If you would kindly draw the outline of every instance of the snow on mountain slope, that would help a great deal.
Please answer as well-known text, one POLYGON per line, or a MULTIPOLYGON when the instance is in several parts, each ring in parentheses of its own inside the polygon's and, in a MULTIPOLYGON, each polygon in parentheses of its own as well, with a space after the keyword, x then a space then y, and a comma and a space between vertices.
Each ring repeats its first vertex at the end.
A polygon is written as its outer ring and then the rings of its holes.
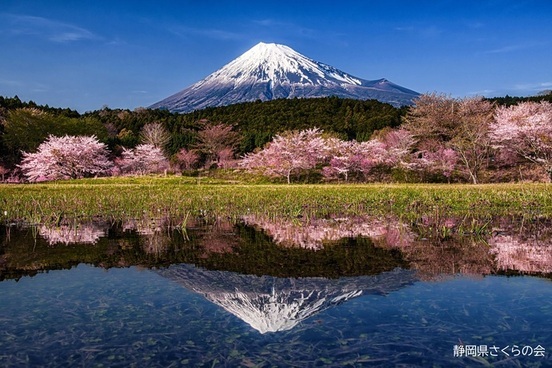
POLYGON ((197 83, 153 105, 149 108, 162 108, 177 112, 187 112, 213 106, 223 106, 238 103, 259 100, 265 101, 280 98, 301 98, 334 96, 357 99, 375 99, 397 106, 408 105, 420 94, 395 84, 385 79, 365 80, 351 75, 331 66, 313 60, 284 45, 259 43, 236 59, 197 83))

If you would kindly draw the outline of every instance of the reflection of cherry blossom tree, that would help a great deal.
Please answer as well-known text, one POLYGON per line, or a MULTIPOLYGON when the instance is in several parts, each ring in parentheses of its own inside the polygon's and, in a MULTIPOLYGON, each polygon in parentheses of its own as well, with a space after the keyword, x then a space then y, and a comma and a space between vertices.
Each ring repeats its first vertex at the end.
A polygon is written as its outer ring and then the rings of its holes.
POLYGON ((108 158, 108 153, 105 144, 101 143, 93 136, 65 136, 61 137, 49 136, 47 140, 40 145, 36 153, 24 153, 22 162, 19 166, 29 181, 68 179, 73 179, 104 174, 112 167, 112 163, 108 158))
POLYGON ((146 254, 159 255, 165 253, 170 246, 171 242, 170 236, 168 235, 167 230, 170 229, 170 221, 166 218, 162 217, 160 218, 152 218, 128 219, 122 223, 122 227, 123 231, 136 231, 140 236, 139 240, 142 248, 146 254))
POLYGON ((490 252, 495 255, 497 266, 502 271, 513 270, 521 272, 538 273, 552 273, 552 252, 550 243, 543 243, 533 239, 528 239, 524 241, 518 234, 499 234, 490 238, 488 243, 491 247, 490 252))
POLYGON ((542 166, 548 174, 550 179, 552 179, 552 103, 544 101, 540 102, 523 102, 513 106, 507 107, 499 107, 496 112, 495 121, 491 127, 491 137, 496 147, 500 149, 514 152, 524 159, 542 166))
POLYGON ((89 223, 83 223, 68 225, 49 226, 44 224, 39 226, 38 231, 41 237, 43 237, 50 245, 63 244, 67 245, 80 243, 87 244, 94 244, 102 237, 106 236, 107 234, 108 225, 104 223, 97 223, 91 222, 89 223))
MULTIPOLYGON (((419 277, 426 279, 434 279, 456 274, 485 275, 494 273, 498 270, 537 273, 552 273, 552 253, 550 249, 550 236, 548 228, 542 229, 528 229, 526 224, 521 232, 518 223, 509 218, 497 220, 493 228, 497 233, 484 238, 465 236, 466 219, 457 217, 423 216, 419 219, 415 229, 393 217, 380 218, 370 217, 334 217, 326 219, 292 220, 274 218, 265 216, 249 215, 242 218, 245 224, 263 230, 277 245, 317 250, 330 246, 334 242, 345 238, 368 237, 376 247, 399 250, 412 269, 417 270, 419 277)), ((475 218, 468 223, 478 223, 475 218)))
POLYGON ((342 238, 369 237, 375 241, 386 242, 391 242, 390 246, 407 246, 412 243, 415 237, 406 224, 391 218, 380 219, 367 217, 361 217, 322 219, 311 219, 307 224, 294 221, 249 215, 242 218, 245 224, 260 228, 270 236, 276 244, 292 247, 298 247, 317 250, 323 248, 325 243, 341 240, 342 238))

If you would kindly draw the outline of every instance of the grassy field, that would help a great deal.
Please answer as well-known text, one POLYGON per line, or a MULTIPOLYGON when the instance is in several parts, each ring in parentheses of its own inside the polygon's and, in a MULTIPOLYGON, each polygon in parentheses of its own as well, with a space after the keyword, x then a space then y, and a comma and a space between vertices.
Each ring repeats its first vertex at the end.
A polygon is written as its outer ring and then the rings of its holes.
POLYGON ((45 223, 100 218, 112 220, 147 217, 168 217, 182 220, 194 216, 213 217, 222 216, 235 219, 246 214, 257 214, 287 218, 307 218, 324 217, 331 214, 348 215, 366 215, 393 214, 408 218, 425 214, 440 214, 482 216, 507 215, 527 215, 535 217, 552 217, 552 187, 547 184, 501 184, 473 185, 419 184, 319 184, 315 185, 251 184, 220 180, 183 177, 146 177, 101 178, 23 185, 0 185, 0 219, 4 222, 45 223))

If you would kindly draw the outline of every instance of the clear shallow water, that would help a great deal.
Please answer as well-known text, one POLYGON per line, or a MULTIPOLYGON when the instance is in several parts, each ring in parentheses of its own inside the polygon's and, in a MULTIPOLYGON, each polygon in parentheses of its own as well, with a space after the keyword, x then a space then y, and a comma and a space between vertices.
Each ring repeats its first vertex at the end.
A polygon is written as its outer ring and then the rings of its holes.
POLYGON ((174 230, 162 222, 148 221, 117 224, 95 223, 29 228, 0 228, 0 367, 241 367, 367 367, 552 367, 552 223, 542 220, 516 222, 512 219, 497 219, 483 237, 460 234, 468 220, 429 218, 410 225, 394 219, 325 219, 286 223, 247 218, 248 224, 197 223, 185 230, 174 230))
MULTIPOLYGON (((111 367, 142 366, 282 366, 418 366, 467 367, 480 365, 474 357, 454 357, 454 345, 485 345, 489 347, 540 346, 545 348, 544 357, 520 356, 511 360, 503 353, 485 359, 503 366, 551 366, 552 341, 552 284, 550 280, 531 277, 488 276, 480 279, 459 276, 426 282, 408 279, 408 273, 379 280, 385 284, 384 290, 368 292, 334 304, 309 316, 288 330, 262 333, 240 318, 206 298, 206 294, 221 295, 233 284, 250 295, 264 293, 263 287, 272 282, 276 289, 273 294, 283 290, 314 290, 317 280, 313 278, 304 283, 267 277, 247 276, 245 280, 238 274, 224 271, 197 270, 189 265, 176 265, 159 272, 135 267, 107 270, 84 265, 72 269, 55 271, 0 283, 0 367, 47 366, 107 366, 111 367), (198 286, 196 291, 189 290, 170 273, 175 269, 189 279, 210 281, 198 286)), ((353 285, 376 286, 369 278, 358 277, 335 280, 317 279, 322 290, 339 283, 338 289, 353 285)))

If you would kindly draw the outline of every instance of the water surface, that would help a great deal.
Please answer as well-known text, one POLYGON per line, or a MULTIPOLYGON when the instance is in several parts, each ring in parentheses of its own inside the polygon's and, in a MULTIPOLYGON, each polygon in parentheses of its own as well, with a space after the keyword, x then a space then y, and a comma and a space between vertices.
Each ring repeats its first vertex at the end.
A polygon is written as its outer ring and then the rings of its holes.
MULTIPOLYGON (((248 224, 196 224, 183 233, 161 226, 148 232, 131 225, 96 225, 96 231, 66 233, 66 229, 2 229, 0 267, 0 367, 68 366, 143 367, 213 366, 304 367, 326 366, 341 367, 384 366, 433 367, 466 367, 492 365, 503 367, 544 367, 552 365, 552 288, 547 231, 524 226, 525 230, 499 222, 486 237, 455 237, 443 231, 442 238, 429 237, 431 232, 395 222, 369 226, 363 221, 364 234, 335 239, 324 238, 313 246, 294 247, 285 236, 272 236, 268 226, 254 225, 250 218, 248 224)), ((323 233, 337 233, 319 223, 310 223, 323 233)))

